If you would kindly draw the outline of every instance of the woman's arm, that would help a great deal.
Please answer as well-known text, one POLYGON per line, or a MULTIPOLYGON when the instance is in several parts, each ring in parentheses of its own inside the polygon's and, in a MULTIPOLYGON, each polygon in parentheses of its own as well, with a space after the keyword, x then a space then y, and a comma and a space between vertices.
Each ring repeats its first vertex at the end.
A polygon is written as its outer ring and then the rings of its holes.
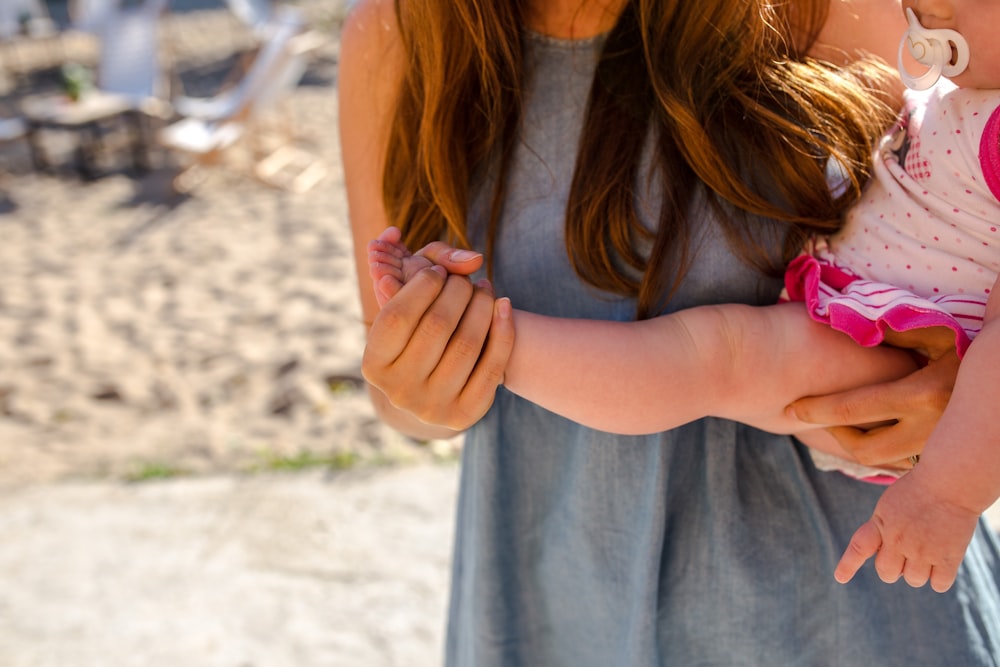
POLYGON ((445 277, 431 270, 421 276, 388 307, 380 312, 367 270, 366 241, 379 235, 390 224, 383 205, 381 182, 394 93, 404 65, 392 0, 365 0, 355 5, 342 31, 339 71, 339 103, 340 137, 363 317, 370 328, 362 369, 369 384, 371 399, 380 418, 395 429, 417 438, 439 438, 454 435, 479 419, 492 402, 514 336, 510 319, 493 318, 493 295, 488 288, 473 285, 463 276, 445 277))

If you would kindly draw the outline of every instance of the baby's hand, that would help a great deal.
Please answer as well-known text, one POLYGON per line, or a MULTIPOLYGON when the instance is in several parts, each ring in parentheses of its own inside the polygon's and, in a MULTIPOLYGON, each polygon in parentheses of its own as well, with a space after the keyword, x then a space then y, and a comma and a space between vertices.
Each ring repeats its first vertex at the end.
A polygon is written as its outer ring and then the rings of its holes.
POLYGON ((467 275, 477 270, 481 265, 482 255, 473 251, 456 249, 442 242, 436 242, 429 244, 415 254, 411 253, 402 242, 400 229, 389 227, 379 237, 368 244, 369 271, 375 287, 376 298, 381 308, 405 284, 418 272, 436 264, 442 266, 451 273, 467 275))
POLYGON ((375 287, 376 298, 380 307, 384 306, 387 301, 399 291, 402 286, 420 270, 433 265, 431 261, 423 257, 414 255, 402 244, 399 229, 389 228, 378 237, 368 244, 368 255, 369 271, 375 287))
POLYGON ((923 486, 915 470, 891 484, 878 502, 871 518, 855 532, 835 571, 835 580, 846 584, 870 557, 875 556, 875 569, 885 583, 894 583, 902 576, 911 587, 921 587, 929 581, 933 591, 944 592, 950 588, 978 523, 979 514, 939 498, 923 486))

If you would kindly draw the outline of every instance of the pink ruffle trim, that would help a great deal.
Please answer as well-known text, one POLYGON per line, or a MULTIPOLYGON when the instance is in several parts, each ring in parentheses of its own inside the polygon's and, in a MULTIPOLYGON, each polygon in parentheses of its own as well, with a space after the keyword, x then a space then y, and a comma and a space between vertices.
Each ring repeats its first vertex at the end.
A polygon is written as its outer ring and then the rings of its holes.
POLYGON ((958 320, 941 305, 894 286, 860 279, 838 267, 809 255, 801 255, 791 262, 785 274, 785 283, 789 300, 804 302, 812 318, 850 336, 862 346, 876 346, 883 342, 888 330, 902 332, 917 329, 942 326, 952 329, 955 333, 956 348, 961 359, 972 340, 958 320))

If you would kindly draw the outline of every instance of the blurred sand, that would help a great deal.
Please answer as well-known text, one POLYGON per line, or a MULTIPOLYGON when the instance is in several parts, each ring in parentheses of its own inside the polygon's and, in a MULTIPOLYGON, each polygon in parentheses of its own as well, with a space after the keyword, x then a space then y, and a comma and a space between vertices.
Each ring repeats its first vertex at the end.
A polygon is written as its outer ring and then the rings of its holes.
MULTIPOLYGON (((304 195, 269 189, 246 175, 246 156, 236 152, 230 166, 205 171, 206 179, 189 197, 173 195, 168 187, 178 160, 161 152, 154 155, 155 171, 139 179, 127 174, 128 156, 122 150, 105 160, 108 175, 83 183, 72 170, 72 135, 49 131, 42 135, 58 167, 53 174, 34 173, 21 142, 0 149, 0 251, 0 483, 83 478, 119 478, 162 473, 236 472, 316 461, 426 460, 455 454, 451 445, 422 446, 399 437, 376 421, 363 390, 358 371, 363 339, 339 158, 335 95, 338 33, 343 3, 305 2, 313 26, 328 37, 286 108, 302 144, 326 164, 327 178, 304 195)), ((170 14, 164 34, 184 93, 211 95, 235 61, 234 53, 251 42, 247 30, 223 10, 170 14)), ((46 52, 20 53, 17 64, 27 71, 0 101, 11 109, 24 95, 44 93, 55 84, 55 73, 44 68, 46 52), (31 55, 44 66, 30 71, 31 55)), ((88 58, 94 44, 77 37, 69 48, 77 58, 88 58)))

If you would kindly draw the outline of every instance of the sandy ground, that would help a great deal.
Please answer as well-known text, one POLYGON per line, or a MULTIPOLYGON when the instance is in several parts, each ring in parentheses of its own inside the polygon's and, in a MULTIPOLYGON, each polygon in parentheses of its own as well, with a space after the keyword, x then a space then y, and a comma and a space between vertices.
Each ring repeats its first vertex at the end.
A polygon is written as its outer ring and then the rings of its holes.
MULTIPOLYGON (((339 18, 335 2, 306 3, 315 28, 327 37, 294 95, 268 120, 290 120, 299 142, 327 167, 326 179, 304 195, 273 190, 248 177, 246 152, 234 151, 225 167, 203 170, 204 181, 188 196, 172 195, 169 184, 181 159, 154 150, 154 171, 140 179, 128 174, 128 153, 109 151, 103 162, 107 175, 85 184, 73 172, 72 135, 48 130, 40 136, 55 166, 53 174, 32 171, 23 143, 7 144, 0 156, 7 173, 0 177, 0 396, 0 442, 19 445, 0 448, 0 482, 147 476, 159 473, 217 473, 252 470, 314 461, 422 460, 454 454, 447 448, 417 446, 378 424, 361 389, 358 367, 363 338, 339 159, 335 89, 339 18)), ((190 95, 211 95, 234 64, 234 53, 250 42, 245 30, 223 10, 171 14, 164 31, 180 89, 190 95)), ((16 77, 0 104, 13 109, 23 97, 50 94, 55 75, 43 66, 16 77)), ((78 38, 69 43, 74 56, 86 60, 91 44, 78 38)), ((35 50, 35 62, 45 66, 47 52, 35 50)), ((25 51, 17 63, 32 62, 25 51)))
MULTIPOLYGON (((284 106, 300 140, 328 169, 325 180, 303 195, 268 189, 247 175, 246 153, 237 152, 187 196, 174 194, 169 185, 180 164, 176 157, 154 150, 152 172, 137 178, 122 151, 108 150, 100 178, 84 183, 72 169, 73 136, 49 131, 43 137, 55 167, 45 174, 34 171, 22 141, 0 146, 0 549, 0 664, 4 667, 154 667, 431 666, 440 661, 459 443, 414 443, 379 424, 362 389, 358 370, 363 340, 337 144, 335 94, 338 34, 344 1, 304 0, 313 27, 326 36, 301 84, 284 106)), ((179 91, 207 96, 219 87, 251 37, 228 13, 218 8, 170 14, 164 32, 179 91)), ((39 47, 0 53, 0 117, 15 113, 25 97, 54 92, 59 57, 93 63, 95 43, 77 34, 57 52, 39 47)), ((184 0, 185 10, 210 5, 212 0, 184 0)))
MULTIPOLYGON (((146 667, 417 666, 438 664, 443 627, 458 443, 413 443, 379 424, 360 385, 359 364, 363 340, 337 144, 336 70, 339 26, 344 2, 303 1, 313 28, 327 37, 294 94, 269 119, 291 118, 300 145, 326 165, 326 179, 303 195, 269 189, 247 175, 247 152, 237 150, 186 197, 170 191, 181 160, 154 150, 152 172, 138 178, 111 134, 100 178, 85 183, 73 171, 73 134, 46 131, 41 138, 54 166, 47 174, 34 171, 24 142, 0 145, 0 529, 0 664, 4 667, 146 667)), ((253 38, 223 9, 168 15, 163 36, 181 92, 196 96, 213 94, 253 38)), ((0 117, 14 114, 25 98, 58 91, 58 58, 93 64, 97 44, 76 34, 55 51, 40 44, 0 52, 0 117)))

